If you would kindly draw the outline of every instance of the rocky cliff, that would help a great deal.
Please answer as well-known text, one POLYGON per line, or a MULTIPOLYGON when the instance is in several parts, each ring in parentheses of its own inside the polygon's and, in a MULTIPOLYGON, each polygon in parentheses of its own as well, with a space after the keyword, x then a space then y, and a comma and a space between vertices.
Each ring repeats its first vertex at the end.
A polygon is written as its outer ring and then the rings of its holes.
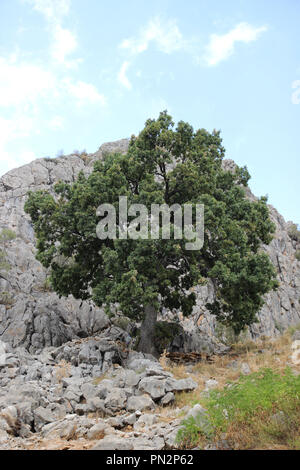
MULTIPOLYGON (((89 302, 80 302, 73 298, 61 299, 48 288, 46 271, 35 258, 34 233, 29 219, 23 209, 27 192, 42 189, 52 190, 53 184, 60 180, 67 182, 73 182, 81 170, 87 174, 92 171, 94 161, 101 158, 106 153, 117 151, 125 152, 129 142, 125 139, 120 141, 105 144, 94 154, 77 154, 50 159, 39 159, 29 164, 9 172, 0 179, 0 229, 9 228, 16 232, 17 238, 6 243, 4 248, 7 254, 7 260, 11 267, 8 271, 0 270, 0 339, 14 347, 24 346, 29 352, 38 352, 48 346, 59 346, 73 339, 92 336, 108 328, 111 324, 103 311, 89 302)), ((265 247, 277 269, 280 288, 266 296, 266 302, 259 315, 259 322, 250 329, 249 334, 254 338, 262 335, 275 336, 291 325, 300 323, 300 263, 295 257, 297 245, 288 234, 288 222, 270 205, 271 216, 276 225, 276 234, 270 246, 265 247)), ((205 308, 205 303, 213 298, 214 292, 209 282, 207 286, 196 288, 198 296, 193 317, 183 320, 180 313, 165 312, 165 316, 171 320, 179 319, 184 331, 173 341, 173 349, 189 351, 220 350, 227 334, 205 308)), ((233 169, 234 162, 225 159, 224 163, 228 169, 233 169)), ((253 197, 249 190, 249 197, 253 197)))

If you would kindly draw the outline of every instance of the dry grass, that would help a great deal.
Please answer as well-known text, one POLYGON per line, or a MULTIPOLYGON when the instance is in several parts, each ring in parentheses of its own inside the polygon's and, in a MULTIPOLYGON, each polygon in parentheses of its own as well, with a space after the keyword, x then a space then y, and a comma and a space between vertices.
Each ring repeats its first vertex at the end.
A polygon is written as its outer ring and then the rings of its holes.
POLYGON ((107 374, 104 374, 99 377, 95 377, 92 382, 93 385, 99 385, 103 380, 107 378, 107 374))
MULTIPOLYGON (((205 382, 209 379, 214 379, 218 381, 218 389, 222 389, 227 383, 235 381, 241 376, 241 363, 247 363, 253 373, 263 368, 271 368, 282 372, 286 367, 288 363, 296 370, 300 371, 300 367, 291 363, 290 358, 292 352, 291 347, 292 342, 290 332, 288 332, 278 338, 274 339, 262 338, 257 342, 249 341, 233 345, 230 354, 222 356, 214 356, 212 364, 204 361, 195 364, 192 370, 192 377, 199 385, 198 389, 192 393, 182 393, 177 395, 177 402, 178 406, 184 406, 189 403, 205 389, 205 382), (234 360, 235 366, 232 365, 234 360)), ((174 374, 180 375, 180 378, 188 375, 184 366, 170 365, 166 368, 174 374)))
MULTIPOLYGON (((294 374, 300 374, 300 365, 293 364, 291 360, 292 349, 291 348, 292 342, 291 335, 294 329, 275 339, 263 338, 256 342, 250 341, 234 344, 229 354, 215 357, 212 363, 206 362, 199 362, 192 367, 191 377, 198 383, 197 389, 191 393, 176 393, 176 401, 174 405, 181 408, 203 402, 205 383, 208 379, 214 379, 218 381, 217 390, 221 391, 228 383, 236 382, 241 376, 241 363, 247 363, 252 373, 267 369, 271 369, 282 376, 288 365, 292 370, 294 374)), ((287 425, 270 422, 270 416, 263 411, 257 411, 253 422, 238 421, 230 424, 226 432, 226 439, 235 449, 300 449, 300 403, 295 405, 293 411, 288 417, 287 425)), ((209 442, 203 436, 199 435, 198 445, 202 448, 209 442)), ((177 368, 169 365, 167 369, 171 371, 177 368)), ((225 437, 216 435, 215 441, 225 437)), ((274 414, 278 411, 274 408, 274 414)))

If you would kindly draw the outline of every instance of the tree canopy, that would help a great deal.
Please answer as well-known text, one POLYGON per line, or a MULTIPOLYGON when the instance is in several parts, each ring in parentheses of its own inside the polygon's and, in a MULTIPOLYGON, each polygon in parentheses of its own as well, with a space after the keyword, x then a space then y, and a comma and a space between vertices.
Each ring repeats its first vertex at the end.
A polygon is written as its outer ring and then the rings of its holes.
MULTIPOLYGON (((224 323, 233 327, 236 333, 255 321, 257 313, 263 304, 263 295, 277 286, 275 269, 266 253, 262 251, 261 245, 270 243, 275 228, 269 217, 265 196, 253 202, 246 197, 245 188, 250 177, 246 167, 236 167, 234 172, 225 171, 222 166, 225 151, 219 131, 194 130, 190 124, 181 121, 175 126, 170 116, 164 110, 157 120, 149 119, 138 136, 132 136, 126 154, 110 154, 95 163, 92 173, 88 176, 80 173, 77 181, 71 184, 60 182, 55 185, 55 195, 42 191, 29 193, 25 208, 32 220, 37 240, 37 259, 50 270, 52 287, 60 296, 72 295, 76 298, 85 299, 92 298, 98 306, 104 306, 108 309, 115 304, 124 315, 144 322, 148 329, 148 344, 151 339, 150 315, 154 323, 158 312, 162 312, 163 308, 180 310, 185 315, 191 315, 196 299, 193 287, 211 279, 215 288, 215 300, 206 306, 224 323), (204 243, 201 250, 186 250, 186 239, 129 239, 101 240, 97 237, 96 228, 99 221, 96 211, 100 204, 109 203, 115 207, 118 219, 119 196, 127 196, 129 204, 144 204, 151 212, 151 204, 181 204, 204 204, 204 243)), ((149 351, 145 341, 142 337, 142 349, 149 351)))

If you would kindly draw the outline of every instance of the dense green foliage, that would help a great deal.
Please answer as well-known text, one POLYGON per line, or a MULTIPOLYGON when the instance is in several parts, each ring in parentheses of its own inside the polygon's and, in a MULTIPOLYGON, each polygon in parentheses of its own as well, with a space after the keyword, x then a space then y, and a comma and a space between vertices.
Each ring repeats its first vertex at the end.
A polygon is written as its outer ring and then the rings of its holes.
POLYGON ((211 278, 216 290, 216 301, 208 306, 219 320, 231 325, 237 332, 254 321, 256 312, 263 306, 263 294, 276 287, 275 271, 267 255, 260 250, 261 243, 268 244, 271 240, 274 227, 270 220, 265 197, 254 203, 246 199, 243 187, 247 185, 249 175, 247 169, 237 167, 235 173, 222 170, 222 161, 225 151, 218 131, 210 133, 203 129, 195 131, 188 123, 179 122, 175 130, 171 117, 164 111, 157 120, 147 120, 145 127, 137 137, 132 136, 127 155, 112 154, 97 162, 91 175, 87 178, 81 173, 74 184, 59 183, 55 186, 56 198, 44 191, 29 194, 25 209, 32 219, 37 239, 37 257, 45 267, 50 268, 52 285, 57 293, 64 296, 72 294, 77 298, 86 299, 92 297, 96 304, 109 306, 117 302, 124 315, 133 318, 143 318, 145 306, 150 305, 160 312, 165 307, 169 309, 180 309, 185 316, 190 314, 195 302, 195 294, 192 287, 211 278), (96 226, 100 219, 96 215, 96 208, 103 203, 114 204, 118 215, 119 196, 128 196, 128 204, 137 203, 146 205, 150 214, 151 204, 205 204, 205 237, 203 249, 196 251, 186 251, 185 240, 109 240, 98 240, 96 233, 96 226))
POLYGON ((212 438, 213 434, 217 436, 225 432, 236 430, 245 431, 250 436, 254 428, 262 441, 274 438, 280 442, 281 437, 286 439, 288 434, 292 434, 299 429, 300 403, 300 376, 295 376, 288 367, 283 374, 268 368, 246 376, 241 376, 237 382, 228 385, 222 390, 214 390, 209 393, 209 397, 201 401, 207 411, 207 420, 191 418, 183 421, 178 437, 179 441, 191 446, 196 445, 201 440, 201 436, 212 438))
POLYGON ((256 414, 258 410, 273 413, 273 410, 287 412, 294 409, 295 402, 299 404, 300 396, 300 376, 293 375, 290 369, 287 369, 283 376, 271 369, 264 369, 260 371, 240 378, 238 382, 228 386, 220 392, 215 390, 211 391, 209 399, 206 404, 213 425, 222 430, 226 430, 230 423, 239 420, 244 421, 249 419, 256 414), (223 410, 228 411, 225 415, 223 410))
POLYGON ((300 242, 300 230, 298 230, 298 226, 295 224, 293 224, 289 227, 288 232, 289 236, 295 241, 300 242))

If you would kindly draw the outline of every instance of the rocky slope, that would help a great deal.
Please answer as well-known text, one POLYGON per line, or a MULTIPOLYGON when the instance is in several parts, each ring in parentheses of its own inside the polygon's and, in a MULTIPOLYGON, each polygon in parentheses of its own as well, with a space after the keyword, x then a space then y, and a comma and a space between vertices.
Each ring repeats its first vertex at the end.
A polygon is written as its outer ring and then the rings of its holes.
MULTIPOLYGON (((42 189, 52 190, 53 184, 59 180, 70 182, 74 181, 81 170, 88 174, 92 169, 95 160, 112 151, 126 152, 128 140, 123 140, 102 145, 95 154, 78 154, 49 159, 39 159, 27 165, 9 172, 0 179, 0 228, 11 228, 18 237, 6 244, 7 260, 11 266, 10 271, 0 273, 0 340, 14 347, 24 346, 29 352, 40 352, 44 347, 53 346, 57 347, 75 338, 83 338, 97 334, 109 326, 110 322, 101 310, 90 303, 77 301, 73 298, 61 299, 48 289, 46 279, 47 273, 35 258, 34 233, 29 220, 23 209, 27 192, 42 189)), ((295 257, 297 243, 288 236, 288 225, 276 210, 270 205, 271 216, 276 225, 276 233, 271 245, 266 248, 278 272, 280 287, 278 291, 270 293, 266 296, 266 302, 259 315, 259 322, 251 328, 249 334, 254 338, 262 335, 275 336, 291 325, 300 323, 300 263, 295 257)), ((194 315, 188 319, 182 319, 180 313, 164 312, 164 316, 170 320, 179 319, 184 331, 174 339, 173 350, 198 351, 222 351, 226 334, 205 308, 205 303, 213 298, 213 288, 208 282, 207 286, 197 288, 197 304, 194 309, 194 315)), ((231 171, 234 167, 234 162, 226 159, 223 164, 231 171)), ((254 197, 249 190, 249 197, 254 197)))
POLYGON ((73 340, 58 348, 45 348, 40 355, 29 354, 24 348, 5 348, 5 360, 0 366, 0 449, 20 449, 37 448, 40 442, 56 441, 58 446, 71 441, 77 442, 77 447, 101 449, 136 450, 173 448, 181 419, 172 419, 170 423, 160 420, 160 415, 155 410, 173 403, 175 398, 174 392, 194 390, 198 385, 191 378, 177 379, 163 368, 152 356, 130 351, 124 347, 124 332, 117 328, 108 328, 92 339, 73 340))

